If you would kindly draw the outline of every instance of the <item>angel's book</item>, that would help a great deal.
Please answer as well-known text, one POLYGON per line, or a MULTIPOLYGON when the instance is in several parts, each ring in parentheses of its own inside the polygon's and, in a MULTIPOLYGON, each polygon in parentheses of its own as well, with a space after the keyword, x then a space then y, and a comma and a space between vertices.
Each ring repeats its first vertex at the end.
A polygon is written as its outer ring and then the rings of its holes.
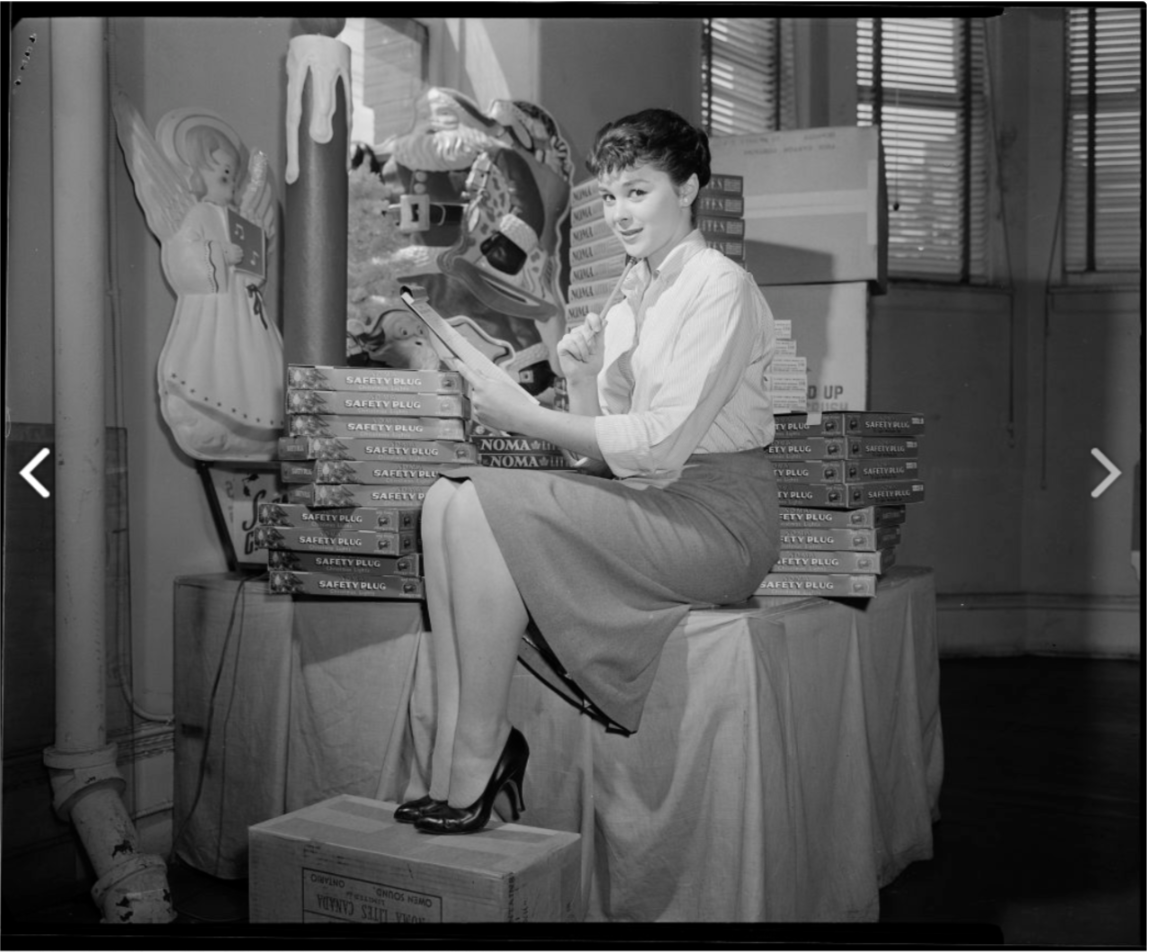
POLYGON ((250 274, 262 279, 266 279, 266 241, 264 231, 260 226, 242 216, 237 212, 228 208, 228 230, 231 241, 243 249, 243 259, 235 266, 236 270, 250 274))

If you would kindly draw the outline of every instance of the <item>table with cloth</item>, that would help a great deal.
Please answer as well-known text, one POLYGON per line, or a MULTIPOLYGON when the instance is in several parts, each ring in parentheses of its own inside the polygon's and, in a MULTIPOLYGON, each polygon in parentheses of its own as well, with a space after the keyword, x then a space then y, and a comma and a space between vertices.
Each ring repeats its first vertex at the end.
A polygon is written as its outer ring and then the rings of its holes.
MULTIPOLYGON (((878 891, 912 861, 930 858, 943 768, 933 575, 926 569, 896 568, 883 578, 873 600, 759 597, 736 607, 694 611, 667 642, 638 734, 611 734, 521 665, 513 678, 510 717, 530 742, 524 823, 582 833, 584 905, 588 920, 657 921, 872 921, 878 918, 878 891)), ((432 655, 420 604, 268 596, 264 582, 203 575, 177 580, 177 852, 191 864, 219 876, 245 875, 247 826, 341 792, 399 801, 425 793, 434 726, 432 655)))

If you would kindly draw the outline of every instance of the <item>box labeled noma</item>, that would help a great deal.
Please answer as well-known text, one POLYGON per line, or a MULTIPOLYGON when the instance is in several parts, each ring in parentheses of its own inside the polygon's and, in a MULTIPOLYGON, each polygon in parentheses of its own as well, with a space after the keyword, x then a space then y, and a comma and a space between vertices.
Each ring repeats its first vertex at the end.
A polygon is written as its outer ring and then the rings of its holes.
POLYGON ((537 922, 576 921, 580 915, 580 835, 513 824, 492 825, 480 833, 461 836, 428 835, 393 821, 394 804, 344 794, 249 828, 249 908, 251 922, 356 922, 381 924, 423 922, 537 922))

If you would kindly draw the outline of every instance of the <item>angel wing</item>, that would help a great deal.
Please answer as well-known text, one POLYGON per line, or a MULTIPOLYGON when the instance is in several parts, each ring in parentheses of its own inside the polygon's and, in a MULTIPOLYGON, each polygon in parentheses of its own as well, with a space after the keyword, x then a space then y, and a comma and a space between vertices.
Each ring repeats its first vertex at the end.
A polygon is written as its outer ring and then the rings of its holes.
POLYGON ((118 138, 132 176, 137 198, 144 211, 149 228, 162 242, 177 232, 196 200, 179 173, 162 153, 151 133, 138 112, 122 92, 117 92, 113 102, 118 138))
POLYGON ((239 212, 243 217, 260 225, 264 230, 269 247, 276 236, 277 218, 277 200, 274 180, 267 155, 259 150, 253 150, 250 155, 245 183, 239 201, 239 212))

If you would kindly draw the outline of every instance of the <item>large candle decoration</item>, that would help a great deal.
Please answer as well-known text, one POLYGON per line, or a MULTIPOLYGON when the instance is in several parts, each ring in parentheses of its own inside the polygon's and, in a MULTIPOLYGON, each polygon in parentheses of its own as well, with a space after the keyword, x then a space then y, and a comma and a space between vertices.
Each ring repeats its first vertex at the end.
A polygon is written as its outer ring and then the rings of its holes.
POLYGON ((344 20, 332 19, 320 21, 301 20, 302 28, 316 31, 291 38, 286 63, 288 75, 286 133, 287 146, 284 263, 284 355, 287 363, 338 365, 346 363, 349 132, 351 94, 350 47, 333 37, 342 30, 344 20))

